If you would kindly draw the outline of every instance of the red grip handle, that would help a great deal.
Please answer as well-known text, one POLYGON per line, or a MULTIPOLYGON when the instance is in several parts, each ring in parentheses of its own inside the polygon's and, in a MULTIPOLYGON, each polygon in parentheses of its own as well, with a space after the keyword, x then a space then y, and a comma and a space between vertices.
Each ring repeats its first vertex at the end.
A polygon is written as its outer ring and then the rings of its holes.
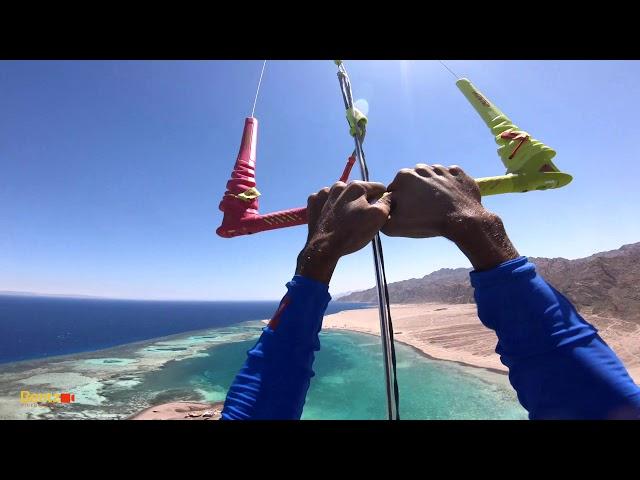
MULTIPOLYGON (((247 200, 240 198, 240 195, 249 189, 256 186, 255 177, 255 168, 258 120, 252 116, 246 119, 239 153, 230 179, 227 184, 227 189, 219 206, 220 210, 224 212, 223 224, 215 231, 220 236, 228 238, 282 228, 306 224, 308 220, 306 208, 297 208, 260 215, 258 211, 258 198, 247 200)), ((351 155, 339 180, 346 183, 355 161, 355 157, 351 155)))
POLYGON ((238 219, 227 218, 226 214, 222 225, 216 231, 217 235, 228 238, 282 228, 306 224, 307 222, 307 209, 304 207, 291 209, 275 212, 263 215, 250 214, 238 219))

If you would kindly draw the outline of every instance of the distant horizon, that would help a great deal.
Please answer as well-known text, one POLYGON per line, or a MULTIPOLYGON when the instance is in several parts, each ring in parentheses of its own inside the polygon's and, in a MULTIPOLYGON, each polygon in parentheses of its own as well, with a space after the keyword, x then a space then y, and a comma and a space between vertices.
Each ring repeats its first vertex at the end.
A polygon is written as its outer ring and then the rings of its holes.
POLYGON ((115 297, 94 295, 38 292, 1 290, 0 296, 44 297, 66 298, 75 299, 100 300, 146 301, 153 302, 228 302, 232 303, 253 302, 277 302, 281 299, 235 300, 212 299, 156 298, 115 297))
MULTIPOLYGON (((190 299, 180 298, 148 298, 116 297, 81 294, 71 294, 40 292, 0 290, 0 296, 50 297, 63 298, 106 300, 141 301, 160 302, 231 302, 235 303, 250 302, 278 302, 281 298, 265 299, 210 299, 194 298, 190 299)), ((590 257, 597 254, 610 252, 619 250, 628 245, 635 245, 639 242, 626 243, 617 248, 594 252, 588 255, 573 258, 561 257, 553 257, 527 256, 531 258, 545 258, 552 259, 563 258, 567 260, 577 260, 590 257)), ((359 289, 346 292, 331 293, 332 301, 337 301, 344 296, 369 289, 369 288, 359 289)), ((428 275, 444 269, 454 269, 461 268, 468 269, 472 266, 466 267, 444 267, 427 272, 423 275, 428 275)), ((395 280, 391 283, 415 279, 415 277, 395 280)), ((362 303, 360 302, 347 302, 350 303, 362 303)))

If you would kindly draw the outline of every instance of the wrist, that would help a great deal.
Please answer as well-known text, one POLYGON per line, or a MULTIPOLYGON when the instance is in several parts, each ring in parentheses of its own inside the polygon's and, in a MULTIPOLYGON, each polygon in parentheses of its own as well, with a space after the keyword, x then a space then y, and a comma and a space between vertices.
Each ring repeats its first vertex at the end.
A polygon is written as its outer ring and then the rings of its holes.
POLYGON ((517 258, 519 255, 506 234, 502 220, 495 214, 484 209, 471 217, 457 219, 458 226, 454 232, 448 236, 468 258, 476 271, 489 270, 507 261, 517 258))
POLYGON ((296 275, 301 275, 308 278, 324 283, 328 285, 330 281, 338 261, 339 257, 310 245, 306 245, 298 256, 297 261, 296 275))

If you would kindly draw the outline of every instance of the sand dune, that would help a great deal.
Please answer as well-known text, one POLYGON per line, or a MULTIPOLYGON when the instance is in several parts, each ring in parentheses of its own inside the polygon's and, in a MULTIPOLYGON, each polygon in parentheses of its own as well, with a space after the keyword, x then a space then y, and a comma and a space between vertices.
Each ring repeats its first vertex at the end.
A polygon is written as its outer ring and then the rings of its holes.
MULTIPOLYGON (((428 356, 507 373, 507 369, 500 361, 499 357, 494 351, 497 340, 494 332, 483 326, 477 318, 476 304, 459 304, 453 305, 433 303, 415 305, 395 304, 391 307, 396 340, 412 346, 428 356)), ((640 327, 637 323, 585 314, 585 318, 599 329, 601 335, 624 362, 636 383, 640 383, 640 327)), ((379 328, 377 307, 372 309, 349 310, 325 316, 323 324, 324 329, 342 329, 379 335, 379 328)))

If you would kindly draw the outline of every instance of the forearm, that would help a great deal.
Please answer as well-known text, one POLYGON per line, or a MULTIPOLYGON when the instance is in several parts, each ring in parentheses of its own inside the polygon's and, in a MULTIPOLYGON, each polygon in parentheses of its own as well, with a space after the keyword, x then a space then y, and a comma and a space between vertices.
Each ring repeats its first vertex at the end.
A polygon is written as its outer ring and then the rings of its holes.
POLYGON ((318 336, 322 323, 322 319, 330 298, 327 285, 312 279, 297 275, 287 284, 288 293, 284 296, 276 313, 256 344, 248 353, 247 360, 235 379, 228 392, 222 415, 222 419, 300 419, 310 381, 314 374, 312 369, 315 353, 321 348, 318 336))
POLYGON ((389 217, 391 200, 384 195, 386 188, 382 183, 357 182, 339 182, 310 196, 307 203, 308 231, 307 241, 297 260, 296 276, 287 284, 288 290, 276 313, 256 344, 248 353, 248 358, 229 390, 222 415, 223 419, 300 419, 313 372, 314 352, 320 349, 319 334, 324 313, 330 300, 328 285, 340 257, 357 251, 370 242, 389 217))
POLYGON ((531 419, 546 418, 582 419, 631 418, 640 415, 640 390, 629 376, 625 368, 615 354, 597 334, 597 330, 583 319, 567 299, 548 284, 536 273, 534 265, 523 256, 506 262, 491 270, 471 272, 471 281, 474 288, 479 317, 483 324, 495 331, 498 337, 496 351, 509 369, 509 377, 521 403, 529 411, 531 419))

